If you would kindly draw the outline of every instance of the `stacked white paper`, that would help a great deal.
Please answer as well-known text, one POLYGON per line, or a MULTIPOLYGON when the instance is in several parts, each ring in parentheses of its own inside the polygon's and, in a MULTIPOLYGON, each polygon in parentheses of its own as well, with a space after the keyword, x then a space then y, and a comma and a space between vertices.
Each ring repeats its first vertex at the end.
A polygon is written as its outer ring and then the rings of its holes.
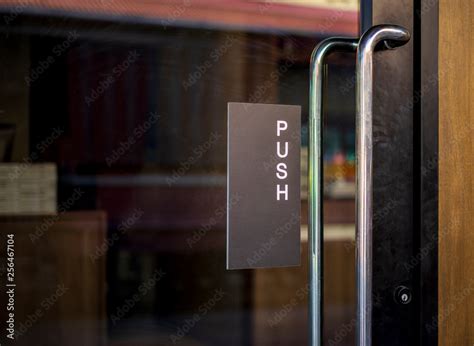
POLYGON ((0 163, 0 214, 5 215, 28 214, 28 215, 45 214, 53 214, 57 213, 57 166, 53 163, 43 163, 39 164, 21 163, 0 163))

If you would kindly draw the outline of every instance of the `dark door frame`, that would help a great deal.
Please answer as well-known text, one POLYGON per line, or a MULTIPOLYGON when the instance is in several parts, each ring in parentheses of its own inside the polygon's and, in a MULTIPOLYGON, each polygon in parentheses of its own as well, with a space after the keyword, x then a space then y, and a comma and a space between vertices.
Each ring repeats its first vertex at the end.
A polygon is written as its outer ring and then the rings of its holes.
POLYGON ((411 42, 406 46, 390 52, 380 51, 374 63, 374 187, 374 264, 373 290, 374 294, 373 323, 373 345, 436 345, 438 341, 437 323, 438 305, 438 57, 438 3, 434 0, 366 0, 361 2, 361 32, 376 24, 397 24, 406 27, 412 34, 411 42), (403 293, 409 294, 409 301, 405 303, 400 300, 403 293))

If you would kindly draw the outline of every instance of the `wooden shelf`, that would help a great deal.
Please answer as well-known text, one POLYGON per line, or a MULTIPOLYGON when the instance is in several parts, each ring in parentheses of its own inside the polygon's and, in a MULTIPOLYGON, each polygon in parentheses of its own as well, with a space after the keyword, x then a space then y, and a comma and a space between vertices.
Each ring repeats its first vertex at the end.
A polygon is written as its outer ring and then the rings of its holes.
MULTIPOLYGON (((323 208, 324 216, 323 214, 325 224, 355 224, 355 199, 325 199, 323 208)), ((307 224, 308 210, 308 200, 302 201, 301 214, 302 224, 307 224)))
MULTIPOLYGON (((226 219, 222 212, 226 210, 226 189, 224 175, 184 178, 175 186, 168 186, 162 175, 148 175, 140 177, 123 175, 125 176, 104 176, 93 179, 90 175, 85 177, 73 176, 60 178, 62 184, 86 188, 93 187, 96 194, 97 206, 106 211, 111 225, 119 225, 125 215, 130 215, 135 209, 143 210, 143 216, 136 223, 136 228, 147 230, 193 230, 207 224, 211 218, 215 221, 213 228, 226 230, 226 219)), ((355 201, 351 199, 324 199, 324 223, 329 224, 355 224, 355 201)), ((301 205, 301 213, 302 225, 307 224, 308 206, 307 200, 302 200, 301 205)))

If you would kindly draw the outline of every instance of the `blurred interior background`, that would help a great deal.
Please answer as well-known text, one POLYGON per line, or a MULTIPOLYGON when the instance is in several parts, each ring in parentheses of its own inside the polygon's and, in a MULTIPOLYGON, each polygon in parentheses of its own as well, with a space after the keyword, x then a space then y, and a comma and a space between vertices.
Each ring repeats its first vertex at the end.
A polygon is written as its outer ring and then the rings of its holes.
MULTIPOLYGON (((134 1, 100 0, 26 1, 16 2, 0 1, 0 229, 16 236, 16 309, 17 345, 303 345, 307 343, 307 138, 310 54, 315 45, 327 36, 358 36, 358 3, 354 0, 232 1, 202 0, 134 1), (301 267, 234 271, 225 270, 226 146, 226 114, 228 101, 302 105, 302 263, 301 267)), ((354 228, 355 93, 354 56, 341 54, 332 56, 327 71, 330 76, 326 89, 324 169, 325 179, 325 321, 324 338, 327 345, 352 345, 355 323, 354 228)), ((1 245, 1 281, 5 281, 5 248, 1 245)))

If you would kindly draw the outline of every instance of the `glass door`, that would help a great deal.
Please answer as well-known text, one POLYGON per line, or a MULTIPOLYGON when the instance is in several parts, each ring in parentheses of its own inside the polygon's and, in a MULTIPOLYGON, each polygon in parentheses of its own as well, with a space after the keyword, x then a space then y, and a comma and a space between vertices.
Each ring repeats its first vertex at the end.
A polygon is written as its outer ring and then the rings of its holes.
MULTIPOLYGON (((307 189, 309 69, 311 52, 318 42, 333 35, 358 36, 358 9, 356 1, 213 1, 119 2, 111 1, 49 1, 9 3, 1 0, 0 71, 0 231, 0 279, 6 293, 0 296, 1 344, 46 346, 63 345, 303 345, 308 342, 307 189), (226 117, 227 101, 302 105, 302 258, 300 267, 227 271, 225 267, 226 197, 226 117)), ((354 344, 355 288, 355 55, 338 53, 329 60, 325 113, 324 172, 325 265, 324 344, 354 344)))

